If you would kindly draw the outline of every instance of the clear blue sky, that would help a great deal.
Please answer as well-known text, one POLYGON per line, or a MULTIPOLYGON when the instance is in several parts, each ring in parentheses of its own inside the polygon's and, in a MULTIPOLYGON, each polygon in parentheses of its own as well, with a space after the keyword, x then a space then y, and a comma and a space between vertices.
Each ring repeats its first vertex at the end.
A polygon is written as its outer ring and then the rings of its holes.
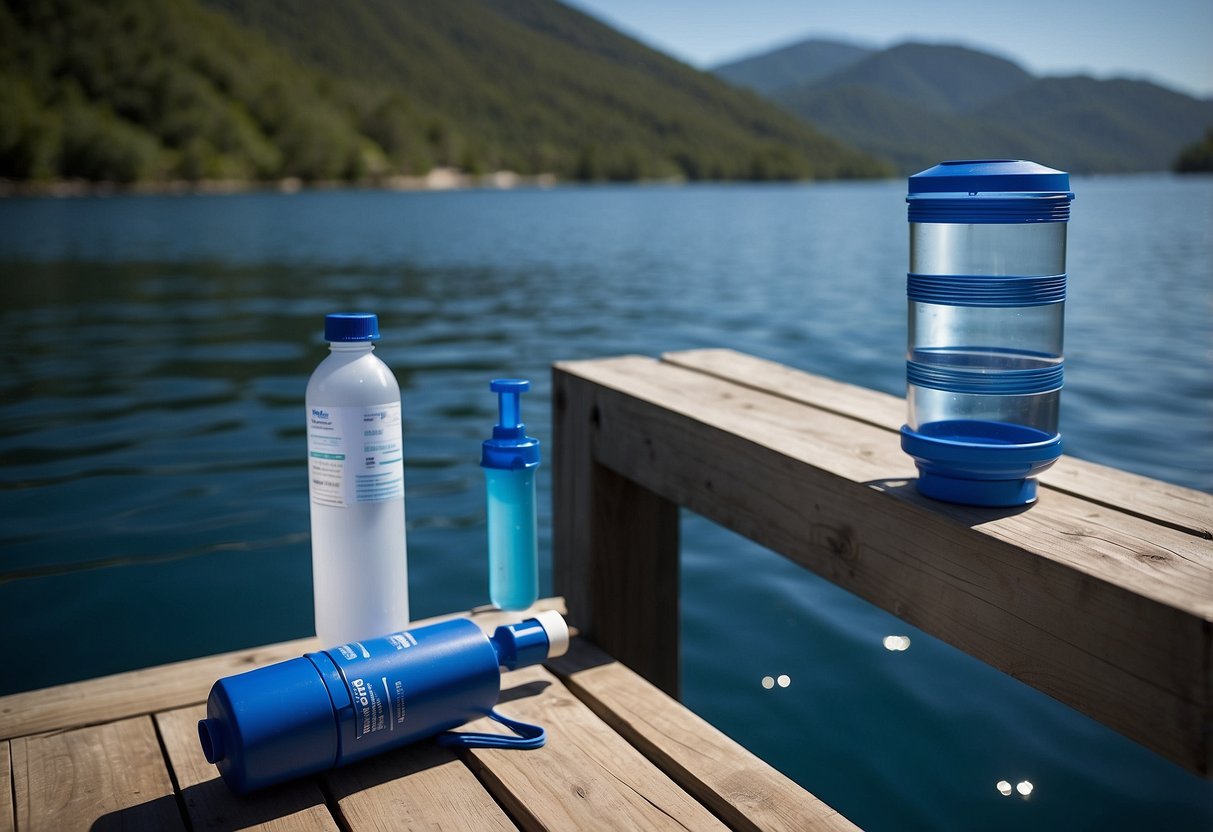
POLYGON ((966 44, 1014 59, 1031 72, 1043 75, 1084 73, 1103 78, 1118 76, 1152 80, 1191 94, 1213 97, 1213 0, 1024 0, 1011 4, 964 0, 859 0, 827 3, 810 0, 564 0, 635 37, 700 69, 811 36, 832 37, 873 46, 885 46, 908 39, 966 44))

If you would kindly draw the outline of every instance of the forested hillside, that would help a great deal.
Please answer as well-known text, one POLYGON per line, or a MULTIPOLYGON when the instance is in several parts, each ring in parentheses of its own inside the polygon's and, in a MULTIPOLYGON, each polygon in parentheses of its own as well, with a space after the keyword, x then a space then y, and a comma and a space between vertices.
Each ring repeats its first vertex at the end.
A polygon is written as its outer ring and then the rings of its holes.
MULTIPOLYGON (((991 157, 1029 158, 1077 173, 1165 170, 1171 167, 1178 153, 1213 124, 1213 104, 1145 81, 1120 79, 1098 80, 1084 76, 1037 78, 1012 61, 972 49, 957 46, 905 43, 849 61, 831 73, 809 68, 797 82, 790 81, 788 47, 718 68, 722 78, 756 79, 764 85, 779 80, 779 88, 763 87, 764 94, 838 139, 892 162, 902 173, 913 173, 944 159, 991 157)), ((822 42, 809 41, 815 55, 823 52, 822 42)))
POLYGON ((288 0, 276 3, 181 0, 5 0, 0 7, 0 178, 31 180, 72 177, 125 182, 176 179, 371 179, 452 165, 470 173, 501 170, 587 180, 677 177, 696 179, 776 179, 881 175, 889 171, 861 152, 853 151, 758 97, 670 59, 553 0, 288 0))

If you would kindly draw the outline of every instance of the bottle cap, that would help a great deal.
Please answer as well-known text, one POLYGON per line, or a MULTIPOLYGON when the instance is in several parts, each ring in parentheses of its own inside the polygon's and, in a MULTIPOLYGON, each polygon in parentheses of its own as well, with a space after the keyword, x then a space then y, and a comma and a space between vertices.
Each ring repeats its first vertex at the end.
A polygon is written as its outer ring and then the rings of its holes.
POLYGON ((490 390, 498 394, 499 416, 498 423, 494 426, 492 438, 483 442, 481 466, 487 468, 512 470, 536 467, 540 462, 540 440, 526 436, 520 413, 520 395, 530 389, 530 381, 522 379, 497 379, 490 382, 490 390))
POLYGON ((1068 221, 1073 194, 1069 189, 1069 174, 1030 161, 993 159, 947 161, 909 177, 908 184, 909 222, 921 223, 995 224, 1068 221))
POLYGON ((325 340, 331 342, 353 342, 374 341, 380 339, 377 316, 372 313, 333 313, 325 316, 325 340))
POLYGON ((548 649, 547 658, 555 658, 563 655, 568 651, 570 637, 567 623, 562 615, 554 610, 546 610, 536 614, 534 618, 538 621, 543 628, 548 638, 548 649))
POLYGON ((500 664, 511 670, 535 664, 563 655, 569 647, 569 633, 567 624, 561 614, 555 611, 543 611, 519 623, 499 626, 490 639, 497 651, 500 664))

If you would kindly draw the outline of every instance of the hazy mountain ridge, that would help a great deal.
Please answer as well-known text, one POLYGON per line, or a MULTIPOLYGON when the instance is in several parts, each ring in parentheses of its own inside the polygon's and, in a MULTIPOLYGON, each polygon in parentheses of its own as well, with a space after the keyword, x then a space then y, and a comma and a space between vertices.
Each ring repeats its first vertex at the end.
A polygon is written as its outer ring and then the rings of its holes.
MULTIPOLYGON (((1027 157, 1078 173, 1168 170, 1183 148, 1198 140, 1213 120, 1213 101, 1197 99, 1144 80, 1099 80, 1084 76, 1037 78, 1011 60, 962 46, 905 43, 871 54, 832 73, 767 92, 768 96, 829 134, 891 162, 903 173, 911 173, 947 158, 1027 157)), ((777 56, 785 48, 716 70, 725 78, 737 78, 739 71, 764 80, 785 72, 787 63, 777 56)))
POLYGON ((872 48, 839 41, 820 39, 809 39, 754 56, 739 59, 717 66, 713 72, 733 84, 751 89, 763 95, 767 95, 839 72, 876 52, 872 48))
POLYGON ((318 0, 254 3, 213 0, 0 0, 0 177, 28 180, 74 177, 103 180, 236 179, 366 180, 453 166, 473 174, 501 170, 587 180, 682 177, 692 179, 791 179, 881 175, 889 168, 843 145, 771 103, 667 57, 554 0, 346 0, 339 4, 318 0))

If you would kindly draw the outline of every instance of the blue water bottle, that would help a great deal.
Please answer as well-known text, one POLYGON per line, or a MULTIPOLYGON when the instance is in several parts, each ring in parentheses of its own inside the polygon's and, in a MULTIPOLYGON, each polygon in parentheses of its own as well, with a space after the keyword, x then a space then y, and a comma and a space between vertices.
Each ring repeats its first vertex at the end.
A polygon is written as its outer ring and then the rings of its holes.
POLYGON ((535 475, 540 462, 540 442, 526 435, 520 412, 520 396, 530 388, 530 381, 518 379, 495 379, 490 384, 490 390, 498 395, 499 417, 491 438, 483 442, 481 465, 486 475, 490 601, 502 610, 519 610, 529 608, 538 597, 538 569, 536 495, 535 475))
POLYGON ((1058 413, 1063 376, 1063 330, 1066 283, 1066 233, 1072 195, 1067 173, 1022 160, 947 161, 909 178, 908 208, 910 251, 907 290, 909 321, 907 364, 908 423, 902 428, 902 447, 918 464, 918 491, 935 499, 980 506, 1016 506, 1036 500, 1036 476, 1061 455, 1058 413))
POLYGON ((441 744, 471 747, 536 748, 546 741, 543 728, 507 719, 493 711, 500 689, 500 667, 511 669, 540 663, 567 651, 569 633, 561 614, 548 610, 520 623, 499 627, 490 638, 469 619, 457 619, 346 644, 218 680, 209 693, 206 718, 197 724, 203 753, 232 791, 242 794, 298 777, 318 773, 437 734, 441 744), (486 714, 517 734, 442 733, 486 714))

